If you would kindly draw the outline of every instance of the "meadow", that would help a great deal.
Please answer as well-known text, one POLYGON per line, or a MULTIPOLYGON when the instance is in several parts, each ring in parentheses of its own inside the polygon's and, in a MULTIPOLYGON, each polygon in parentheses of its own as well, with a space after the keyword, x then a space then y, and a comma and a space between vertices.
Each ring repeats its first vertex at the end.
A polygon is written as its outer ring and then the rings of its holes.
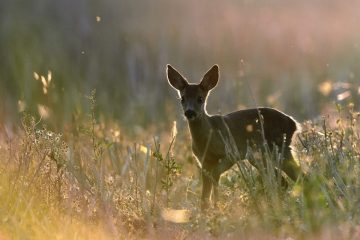
MULTIPOLYGON (((171 2, 160 0, 149 3, 138 1, 55 1, 35 0, 36 4, 14 0, 0 1, 0 173, 0 239, 308 239, 360 239, 360 67, 359 3, 324 0, 285 3, 281 1, 225 1, 221 2, 191 1, 171 2), (208 112, 214 114, 258 106, 275 107, 295 117, 302 124, 302 132, 295 138, 294 150, 300 165, 307 176, 306 182, 301 178, 284 190, 273 171, 257 171, 244 159, 220 178, 220 202, 203 213, 200 209, 201 174, 191 150, 191 139, 176 93, 167 83, 165 69, 167 62, 176 67, 192 82, 197 82, 209 67, 216 63, 220 65, 220 82, 209 97, 208 112)), ((267 151, 259 156, 258 149, 251 149, 248 158, 259 157, 270 166, 278 159, 277 155, 267 151)))

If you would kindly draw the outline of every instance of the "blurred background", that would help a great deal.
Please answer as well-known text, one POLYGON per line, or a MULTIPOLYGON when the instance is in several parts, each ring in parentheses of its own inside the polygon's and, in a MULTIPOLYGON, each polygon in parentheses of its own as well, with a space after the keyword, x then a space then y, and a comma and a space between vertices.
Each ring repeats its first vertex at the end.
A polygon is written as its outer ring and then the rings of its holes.
POLYGON ((137 125, 144 127, 158 123, 168 125, 182 117, 176 92, 168 86, 164 68, 168 62, 179 70, 190 82, 198 82, 206 71, 214 64, 219 64, 221 73, 220 83, 209 98, 208 111, 213 114, 220 112, 224 113, 245 107, 264 106, 274 107, 293 115, 300 120, 310 119, 326 113, 328 108, 335 103, 355 102, 355 109, 360 105, 360 1, 307 0, 303 1, 259 0, 192 1, 186 0, 178 1, 156 0, 152 1, 96 0, 35 0, 31 1, 15 0, 0 0, 0 122, 16 122, 23 111, 42 117, 52 128, 60 128, 73 119, 87 111, 89 102, 86 97, 96 88, 97 114, 105 119, 115 119, 126 126, 137 125))

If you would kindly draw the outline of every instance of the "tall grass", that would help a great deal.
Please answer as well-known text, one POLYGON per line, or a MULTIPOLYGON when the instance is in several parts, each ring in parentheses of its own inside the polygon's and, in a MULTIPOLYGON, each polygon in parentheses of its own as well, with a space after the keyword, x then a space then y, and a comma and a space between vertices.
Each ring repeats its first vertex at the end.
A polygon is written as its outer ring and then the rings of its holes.
MULTIPOLYGON (((337 107, 338 115, 321 119, 317 122, 304 122, 304 130, 299 136, 295 150, 299 162, 307 175, 306 181, 302 179, 295 183, 291 183, 287 190, 282 189, 280 179, 271 168, 280 156, 272 153, 258 154, 256 149, 249 149, 247 159, 256 158, 268 166, 259 172, 245 161, 240 161, 221 178, 219 203, 204 214, 199 211, 200 171, 192 161, 187 134, 177 134, 175 128, 163 131, 155 138, 145 134, 137 138, 126 136, 114 122, 97 121, 92 109, 86 121, 74 121, 67 131, 56 133, 49 130, 39 121, 28 115, 23 116, 22 124, 11 137, 8 131, 2 132, 3 140, 0 145, 1 173, 1 216, 0 232, 4 237, 37 239, 50 238, 86 238, 95 236, 100 239, 115 238, 164 238, 173 237, 186 238, 190 237, 253 238, 266 238, 270 235, 275 238, 333 238, 355 239, 359 236, 360 204, 359 159, 360 155, 359 114, 351 107, 337 107)), ((89 98, 92 106, 96 106, 96 99, 93 94, 89 98)))

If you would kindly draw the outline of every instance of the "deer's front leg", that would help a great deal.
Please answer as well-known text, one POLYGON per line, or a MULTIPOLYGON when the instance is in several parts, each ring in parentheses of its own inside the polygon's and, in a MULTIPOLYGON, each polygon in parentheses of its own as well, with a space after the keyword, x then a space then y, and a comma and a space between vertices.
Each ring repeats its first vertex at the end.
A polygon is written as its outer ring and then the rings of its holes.
POLYGON ((201 201, 201 210, 206 210, 209 206, 209 201, 212 188, 213 184, 211 173, 208 169, 203 169, 202 172, 202 179, 203 183, 201 201))
POLYGON ((218 188, 219 184, 220 174, 216 174, 218 173, 214 174, 213 175, 213 200, 215 207, 216 205, 216 204, 219 199, 219 192, 218 188))

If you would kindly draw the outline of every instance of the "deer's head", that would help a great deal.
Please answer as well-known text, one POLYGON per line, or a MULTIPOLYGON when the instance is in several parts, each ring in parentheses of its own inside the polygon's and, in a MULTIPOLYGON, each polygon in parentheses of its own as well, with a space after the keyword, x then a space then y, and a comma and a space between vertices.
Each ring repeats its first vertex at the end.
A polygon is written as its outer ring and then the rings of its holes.
POLYGON ((209 70, 206 73, 199 84, 191 84, 174 68, 170 65, 167 65, 167 77, 170 85, 178 91, 181 100, 181 104, 184 112, 184 114, 189 121, 192 121, 200 117, 206 113, 205 107, 207 98, 209 91, 215 87, 219 79, 219 70, 217 65, 215 65, 209 70))

